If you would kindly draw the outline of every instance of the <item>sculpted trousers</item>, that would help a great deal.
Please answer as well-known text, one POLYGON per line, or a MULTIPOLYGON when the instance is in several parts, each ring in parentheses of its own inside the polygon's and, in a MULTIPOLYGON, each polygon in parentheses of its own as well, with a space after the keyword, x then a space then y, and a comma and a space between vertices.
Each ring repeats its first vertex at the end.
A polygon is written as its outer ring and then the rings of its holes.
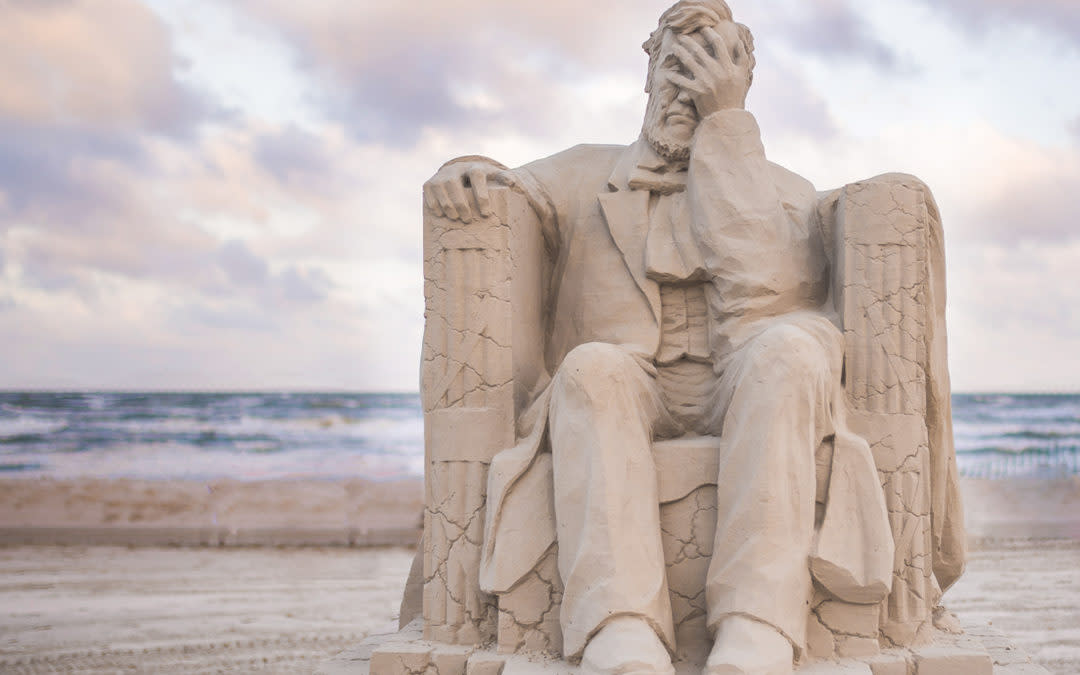
MULTIPOLYGON (((724 370, 711 384, 703 428, 720 439, 716 537, 706 583, 707 621, 711 630, 727 615, 744 614, 771 625, 802 649, 812 586, 808 567, 815 517, 815 452, 822 440, 833 433, 831 405, 839 388, 840 334, 824 317, 814 315, 775 323, 729 357, 724 370)), ((589 342, 572 350, 554 377, 548 424, 553 457, 559 570, 565 587, 560 615, 566 656, 579 657, 589 638, 614 616, 637 616, 647 620, 672 652, 676 646, 660 530, 657 479, 652 456, 652 440, 679 434, 681 429, 652 365, 613 345, 589 342)))

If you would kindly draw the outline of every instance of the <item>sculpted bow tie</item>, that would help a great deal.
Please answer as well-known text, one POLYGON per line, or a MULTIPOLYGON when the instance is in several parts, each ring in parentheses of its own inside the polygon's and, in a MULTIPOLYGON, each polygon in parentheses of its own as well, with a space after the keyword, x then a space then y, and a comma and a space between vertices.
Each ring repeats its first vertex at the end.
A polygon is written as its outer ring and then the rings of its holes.
POLYGON ((664 195, 668 195, 685 191, 687 176, 687 161, 676 161, 670 162, 662 158, 654 152, 650 151, 643 154, 635 168, 630 171, 628 182, 631 190, 646 190, 664 195))

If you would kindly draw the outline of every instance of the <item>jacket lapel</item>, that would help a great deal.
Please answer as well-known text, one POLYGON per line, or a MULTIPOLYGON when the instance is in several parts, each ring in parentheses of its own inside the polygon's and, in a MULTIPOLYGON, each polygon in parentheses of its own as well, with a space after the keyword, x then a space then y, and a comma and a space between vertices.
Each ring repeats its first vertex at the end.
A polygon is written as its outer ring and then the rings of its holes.
POLYGON ((645 249, 648 231, 648 203, 650 194, 648 191, 623 189, 600 194, 598 198, 610 232, 615 243, 620 250, 629 271, 648 301, 658 325, 660 325, 660 296, 658 283, 646 277, 645 249))

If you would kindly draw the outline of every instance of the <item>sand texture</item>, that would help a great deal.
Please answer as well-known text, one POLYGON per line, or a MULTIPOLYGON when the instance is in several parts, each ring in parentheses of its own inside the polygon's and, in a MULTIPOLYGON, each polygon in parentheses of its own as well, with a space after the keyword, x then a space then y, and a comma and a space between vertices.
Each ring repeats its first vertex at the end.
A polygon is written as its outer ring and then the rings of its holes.
MULTIPOLYGON (((387 541, 416 542, 422 493, 421 482, 371 483, 365 481, 197 482, 0 480, 0 548, 0 673, 186 673, 311 673, 325 658, 395 624, 398 604, 414 551, 404 548, 344 548, 387 541), (125 546, 18 545, 22 543, 111 543, 125 546), (321 543, 334 546, 280 548, 276 545, 321 543)), ((964 487, 972 549, 967 573, 946 596, 946 603, 967 624, 992 625, 1054 673, 1080 675, 1080 482, 966 481, 964 487)))
POLYGON ((310 673, 321 660, 395 621, 401 592, 413 553, 407 549, 352 549, 192 548, 176 549, 104 547, 14 547, 0 549, 0 673, 218 673, 310 673))
POLYGON ((1061 675, 1080 675, 1080 541, 983 541, 970 551, 967 572, 945 596, 945 604, 968 624, 990 624, 1031 656, 1032 660, 1061 675))
POLYGON ((1026 479, 993 480, 985 479, 961 479, 961 485, 965 511, 965 523, 969 539, 1080 539, 1080 475, 1067 478, 1050 480, 1026 479))
MULTIPOLYGON (((359 642, 369 632, 385 632, 395 624, 399 600, 413 552, 409 549, 275 548, 153 548, 32 546, 0 548, 0 673, 18 673, 311 673, 324 659, 359 642)), ((1060 675, 1080 674, 1080 542, 1013 543, 984 546, 972 552, 968 573, 947 596, 947 603, 966 623, 991 624, 1039 662, 1060 675)))
POLYGON ((345 481, 288 480, 253 482, 218 480, 210 482, 107 479, 55 480, 47 479, 0 480, 0 544, 239 545, 415 545, 422 527, 423 485, 419 479, 379 482, 357 479, 345 481))

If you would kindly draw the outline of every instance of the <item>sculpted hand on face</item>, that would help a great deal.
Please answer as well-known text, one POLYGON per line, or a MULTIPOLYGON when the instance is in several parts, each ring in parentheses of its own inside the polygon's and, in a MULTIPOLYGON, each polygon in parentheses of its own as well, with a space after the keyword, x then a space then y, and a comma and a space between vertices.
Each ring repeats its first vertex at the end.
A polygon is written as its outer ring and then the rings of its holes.
POLYGON ((665 31, 648 89, 650 94, 644 126, 646 137, 659 154, 671 160, 686 160, 689 156, 690 144, 698 124, 701 120, 718 111, 743 107, 750 86, 751 60, 736 25, 728 20, 714 26, 708 26, 688 34, 665 31))
POLYGON ((706 27, 692 34, 676 36, 671 47, 674 56, 689 75, 679 71, 666 73, 668 80, 689 95, 701 119, 719 111, 743 107, 749 87, 749 64, 744 47, 732 22, 726 22, 716 27, 706 27))

